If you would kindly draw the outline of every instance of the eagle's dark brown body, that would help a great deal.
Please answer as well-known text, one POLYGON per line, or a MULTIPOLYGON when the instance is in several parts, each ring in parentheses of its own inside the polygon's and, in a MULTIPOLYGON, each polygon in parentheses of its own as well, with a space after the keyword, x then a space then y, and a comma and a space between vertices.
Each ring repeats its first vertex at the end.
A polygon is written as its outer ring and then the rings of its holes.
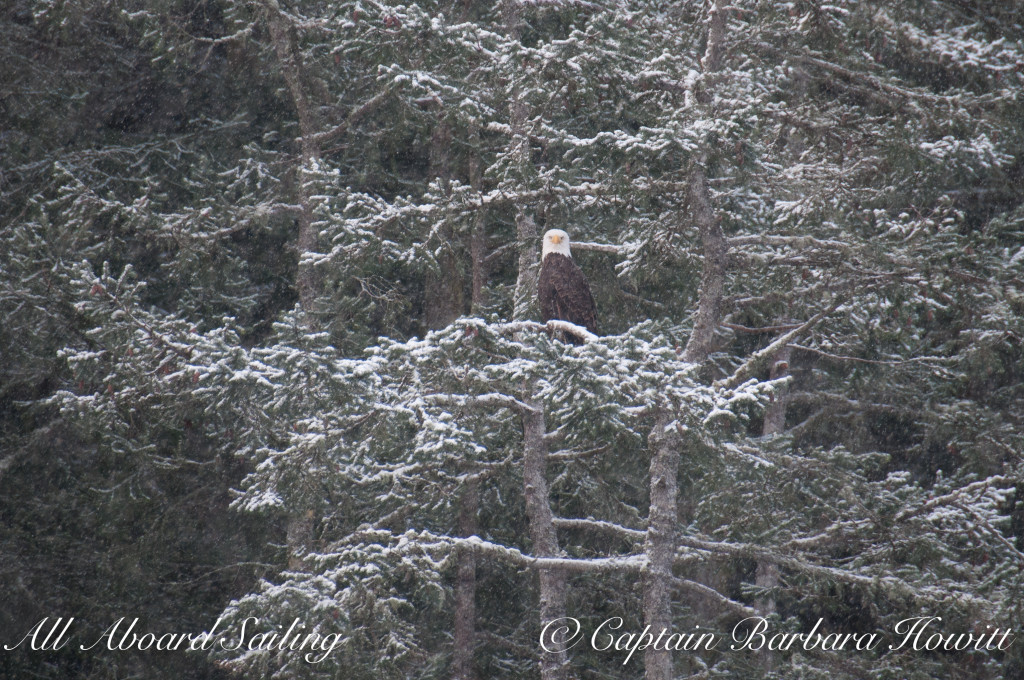
MULTIPOLYGON (((564 320, 586 328, 597 335, 596 308, 589 285, 582 271, 571 258, 559 253, 549 253, 544 257, 538 283, 538 297, 543 322, 553 319, 564 320)), ((567 333, 566 340, 574 344, 581 344, 582 340, 576 336, 567 333)))

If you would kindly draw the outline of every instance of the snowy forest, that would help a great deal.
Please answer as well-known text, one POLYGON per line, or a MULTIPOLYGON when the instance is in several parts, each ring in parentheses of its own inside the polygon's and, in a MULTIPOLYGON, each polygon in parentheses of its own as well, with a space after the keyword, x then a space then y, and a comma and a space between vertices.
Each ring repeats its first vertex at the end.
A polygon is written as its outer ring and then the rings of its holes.
POLYGON ((363 0, 6 0, 0 10, 0 616, 2 678, 366 680, 773 678, 1024 678, 1024 519, 1024 5, 1018 0, 534 0, 382 2, 363 0), (547 229, 564 229, 595 297, 599 333, 578 345, 565 342, 565 322, 542 323, 536 297, 541 238, 547 229), (157 647, 165 634, 216 634, 225 645, 157 647), (58 617, 74 618, 63 646, 42 641, 58 617), (290 629, 331 649, 269 644, 290 629), (676 634, 654 645, 642 632, 676 634))

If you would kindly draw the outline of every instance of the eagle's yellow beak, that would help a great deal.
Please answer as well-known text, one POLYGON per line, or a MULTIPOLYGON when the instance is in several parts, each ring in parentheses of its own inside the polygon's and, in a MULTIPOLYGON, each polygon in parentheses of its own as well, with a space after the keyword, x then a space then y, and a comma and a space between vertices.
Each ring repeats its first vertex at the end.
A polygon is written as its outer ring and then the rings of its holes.
POLYGON ((556 234, 551 234, 550 239, 555 245, 560 244, 561 240, 562 240, 561 236, 556 234))

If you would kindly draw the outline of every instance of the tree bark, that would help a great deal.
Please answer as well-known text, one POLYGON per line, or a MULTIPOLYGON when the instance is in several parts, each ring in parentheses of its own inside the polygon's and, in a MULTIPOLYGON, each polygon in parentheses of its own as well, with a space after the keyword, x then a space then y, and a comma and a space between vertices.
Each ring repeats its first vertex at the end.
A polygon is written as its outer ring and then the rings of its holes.
MULTIPOLYGON (((700 290, 694 328, 684 351, 684 359, 693 362, 703 362, 713 349, 714 335, 721 321, 721 312, 727 257, 727 245, 718 219, 715 214, 706 174, 707 156, 705 151, 695 161, 690 174, 689 200, 694 221, 698 227, 701 239, 703 264, 700 290)), ((709 90, 714 84, 714 74, 721 69, 722 50, 725 28, 725 10, 723 0, 712 0, 709 16, 708 40, 704 57, 701 61, 704 73, 697 98, 704 106, 709 106, 712 99, 709 90)))
MULTIPOLYGON (((533 217, 523 205, 517 205, 515 218, 519 251, 518 273, 514 297, 514 319, 528 318, 536 297, 539 260, 538 229, 533 217)), ((529 140, 525 130, 526 104, 519 99, 518 92, 510 105, 510 125, 512 132, 512 153, 520 167, 525 168, 529 161, 529 140)))
MULTIPOLYGON (((649 562, 644 585, 644 623, 656 635, 661 629, 672 629, 672 559, 676 546, 676 528, 678 521, 678 471, 681 460, 676 439, 667 435, 664 428, 671 421, 667 412, 660 411, 649 439, 652 456, 650 471, 650 505, 645 552, 649 562)), ((703 362, 712 351, 715 332, 720 324, 727 258, 727 245, 719 222, 715 214, 705 169, 707 153, 695 160, 689 179, 689 201, 693 218, 699 229, 703 254, 703 270, 694 327, 683 353, 684 360, 696 363, 703 362)), ((708 43, 702 63, 704 73, 703 88, 712 85, 712 74, 721 68, 721 45, 724 35, 724 9, 722 0, 713 0, 709 15, 708 43)), ((673 660, 670 652, 650 648, 645 651, 645 679, 650 680, 670 680, 673 676, 673 660)), ((701 104, 710 106, 709 98, 705 97, 701 104)))
MULTIPOLYGON (((680 461, 676 438, 664 432, 670 421, 668 413, 664 408, 658 415, 649 438, 652 454, 650 466, 651 495, 645 551, 648 563, 644 576, 644 623, 655 637, 662 630, 672 631, 672 568, 676 546, 675 537, 678 518, 678 471, 680 461)), ((673 676, 672 652, 665 649, 656 650, 649 646, 645 651, 645 679, 650 680, 671 680, 673 676)))
MULTIPOLYGON (((782 388, 776 392, 766 410, 762 431, 763 437, 783 433, 785 426, 788 388, 782 388)), ((778 565, 759 559, 755 576, 755 585, 768 589, 778 587, 780 577, 778 565)), ((776 353, 770 373, 770 379, 775 380, 788 376, 791 348, 787 345, 776 353)), ((778 610, 773 596, 757 598, 756 607, 763 616, 767 616, 778 610)), ((763 651, 760 658, 761 666, 765 673, 772 672, 774 665, 774 657, 769 651, 763 651)))
MULTIPOLYGON (((486 266, 486 246, 487 242, 485 228, 486 208, 481 206, 474 216, 470 239, 471 269, 471 309, 474 314, 479 314, 486 303, 485 292, 485 285, 487 273, 486 266)), ((483 182, 480 159, 480 134, 479 127, 475 122, 470 126, 469 135, 469 141, 472 148, 468 163, 469 183, 478 196, 482 195, 483 182)))
POLYGON ((702 164, 705 160, 701 159, 691 172, 689 196, 693 217, 699 228, 703 254, 703 265, 698 304, 693 330, 685 348, 683 358, 687 361, 698 363, 704 361, 713 349, 715 333, 721 321, 722 300, 724 292, 725 270, 727 262, 727 245, 719 222, 713 210, 708 183, 702 164))
POLYGON ((518 320, 528 318, 536 300, 539 259, 538 236, 538 229, 533 217, 518 209, 516 217, 517 234, 520 251, 514 303, 514 318, 518 320))
MULTIPOLYGON (((438 230, 444 242, 437 247, 441 250, 437 256, 438 271, 429 271, 425 277, 425 321, 428 328, 437 329, 446 327, 463 313, 464 297, 463 282, 458 260, 451 246, 454 241, 454 234, 449 224, 445 224, 438 230)), ((443 118, 437 124, 432 135, 430 157, 432 176, 436 178, 445 194, 449 193, 450 167, 451 128, 443 118)))
POLYGON ((297 282, 301 308, 312 318, 314 303, 320 291, 320 284, 313 268, 303 265, 301 258, 305 253, 316 251, 317 239, 312 226, 312 206, 305 183, 304 170, 315 165, 322 153, 316 139, 321 127, 314 108, 306 95, 302 80, 303 64, 292 24, 283 12, 277 0, 264 0, 270 37, 286 83, 298 116, 301 140, 302 163, 296 178, 296 189, 298 202, 301 207, 298 219, 298 235, 297 244, 300 260, 297 282))
MULTIPOLYGON (((308 324, 315 327, 314 305, 322 287, 314 270, 302 262, 303 254, 317 250, 317 239, 312 226, 312 207, 305 181, 305 170, 315 165, 320 157, 320 149, 315 137, 321 128, 315 112, 307 97, 302 82, 303 63, 296 42, 294 28, 276 0, 264 0, 269 34, 287 86, 298 116, 301 139, 302 162, 296 173, 296 192, 299 205, 297 245, 299 262, 296 281, 300 304, 308 324)), ((300 513, 292 513, 288 518, 286 531, 289 569, 296 570, 303 568, 303 558, 312 546, 314 519, 313 512, 308 510, 300 513)))
MULTIPOLYGON (((532 381, 525 381, 523 388, 525 408, 522 412, 524 443, 524 459, 523 464, 524 494, 533 554, 540 557, 554 557, 560 555, 546 475, 548 451, 545 438, 546 428, 543 405, 533 398, 534 386, 532 381)), ((524 205, 516 205, 516 222, 519 251, 518 273, 514 297, 514 320, 527 319, 536 295, 539 248, 537 242, 537 225, 524 205)), ((509 114, 512 137, 509 150, 515 164, 525 179, 531 168, 530 145, 526 129, 528 108, 518 85, 513 85, 509 105, 509 114)), ((541 631, 549 622, 564 618, 566 610, 566 580, 564 572, 550 568, 538 568, 541 631)), ((563 680, 566 676, 568 656, 561 644, 562 640, 555 639, 548 644, 549 652, 541 650, 541 680, 563 680)), ((513 40, 520 41, 522 20, 520 5, 513 0, 504 0, 502 13, 508 36, 513 40)))
POLYGON ((286 536, 286 542, 288 550, 288 569, 292 571, 301 571, 305 569, 304 560, 312 546, 314 519, 314 514, 311 509, 304 512, 293 512, 287 517, 286 536))
MULTIPOLYGON (((783 433, 785 426, 788 388, 777 390, 766 410, 762 431, 762 436, 766 436, 783 433)), ((773 360, 773 364, 770 370, 770 379, 775 380, 789 376, 789 365, 792 349, 787 345, 780 349, 776 354, 773 360)))
MULTIPOLYGON (((546 430, 544 413, 540 405, 531 401, 527 404, 531 407, 523 412, 524 446, 524 490, 530 535, 533 544, 532 553, 540 557, 558 557, 561 553, 558 545, 553 515, 549 501, 549 492, 546 476, 548 450, 544 437, 546 430)), ((542 630, 549 622, 564 618, 566 610, 566 575, 558 569, 540 568, 538 572, 540 596, 540 621, 542 630)), ((553 639, 547 646, 554 651, 549 652, 541 651, 541 676, 543 680, 561 680, 565 678, 568 658, 561 639, 553 639)))
MULTIPOLYGON (((536 296, 539 255, 537 225, 532 216, 523 205, 517 205, 515 217, 519 250, 518 274, 514 296, 514 318, 521 319, 528 317, 536 296)), ((509 114, 511 135, 510 152, 513 162, 525 175, 531 162, 530 153, 530 143, 526 128, 528 108, 518 85, 513 85, 509 107, 509 114)), ((504 0, 502 10, 507 32, 511 39, 520 41, 522 20, 520 5, 513 0, 504 0)))
MULTIPOLYGON (((475 630, 476 557, 472 550, 462 549, 459 554, 456 580, 453 663, 452 676, 453 680, 474 680, 473 659, 476 639, 475 630)), ((458 524, 459 536, 468 537, 478 534, 479 483, 475 477, 469 477, 460 502, 460 512, 458 524)))

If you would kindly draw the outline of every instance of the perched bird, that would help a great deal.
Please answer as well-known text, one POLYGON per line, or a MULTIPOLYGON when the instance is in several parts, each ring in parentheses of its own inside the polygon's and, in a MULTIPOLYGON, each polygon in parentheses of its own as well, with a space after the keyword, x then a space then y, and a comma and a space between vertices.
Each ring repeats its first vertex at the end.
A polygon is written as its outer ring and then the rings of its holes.
MULTIPOLYGON (((542 264, 538 284, 538 298, 543 322, 553 319, 564 320, 585 328, 592 333, 597 334, 596 308, 588 281, 581 270, 571 258, 569 236, 564 230, 553 229, 544 233, 542 249, 542 264)), ((573 344, 582 344, 583 339, 575 334, 565 333, 565 340, 573 344)))

